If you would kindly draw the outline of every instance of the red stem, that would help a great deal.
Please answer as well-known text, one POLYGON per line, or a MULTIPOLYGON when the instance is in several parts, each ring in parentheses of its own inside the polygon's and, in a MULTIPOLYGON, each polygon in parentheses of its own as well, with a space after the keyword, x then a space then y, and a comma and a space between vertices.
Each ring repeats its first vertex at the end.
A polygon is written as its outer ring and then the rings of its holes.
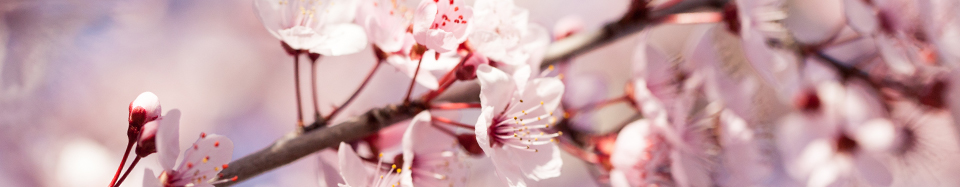
POLYGON ((119 187, 125 179, 129 174, 131 170, 132 170, 142 157, 137 156, 133 161, 126 171, 116 184, 114 187, 119 187))
POLYGON ((440 79, 440 84, 437 90, 429 93, 425 96, 423 100, 429 103, 429 101, 430 101, 442 93, 448 88, 456 81, 456 77, 455 74, 458 68, 459 69, 463 64, 463 60, 461 60, 461 62, 447 73, 440 79))
POLYGON ((117 170, 112 180, 111 181, 109 186, 113 186, 115 185, 118 178, 128 157, 134 143, 134 141, 128 141, 125 152, 122 158, 120 165, 117 170))
POLYGON ((592 103, 585 106, 581 108, 568 110, 569 115, 574 115, 581 112, 586 110, 590 110, 604 107, 608 105, 615 104, 621 102, 627 102, 631 99, 626 95, 623 96, 609 99, 595 103, 592 103))
POLYGON ((293 55, 294 59, 294 63, 295 91, 296 96, 297 114, 297 127, 299 131, 303 131, 304 126, 303 121, 302 113, 301 98, 300 90, 299 77, 299 51, 293 55))
MULTIPOLYGON (((318 104, 318 96, 316 80, 317 79, 316 66, 317 62, 319 61, 315 60, 311 63, 311 82, 312 92, 313 106, 315 113, 314 117, 319 118, 320 116, 318 104)), ((314 119, 318 121, 320 120, 318 119, 314 119)))
POLYGON ((442 103, 438 104, 433 104, 431 105, 431 109, 450 110, 462 109, 471 108, 480 108, 482 107, 480 103, 442 103))
MULTIPOLYGON (((411 93, 416 82, 416 79, 419 73, 420 67, 422 63, 422 59, 425 58, 421 56, 420 60, 418 62, 417 69, 416 67, 415 73, 412 78, 411 82, 408 88, 408 90, 405 97, 404 98, 404 104, 409 103, 411 93)), ((435 54, 438 55, 440 54, 435 54)))
POLYGON ((457 127, 469 129, 473 129, 476 127, 472 125, 469 125, 454 121, 450 119, 439 117, 434 117, 436 116, 432 117, 432 120, 435 121, 443 123, 457 127))
POLYGON ((356 91, 341 105, 333 110, 328 116, 323 119, 325 119, 329 120, 336 116, 341 110, 343 108, 350 104, 359 94, 366 86, 372 78, 375 73, 380 65, 382 64, 379 60, 370 71, 364 80, 356 91))

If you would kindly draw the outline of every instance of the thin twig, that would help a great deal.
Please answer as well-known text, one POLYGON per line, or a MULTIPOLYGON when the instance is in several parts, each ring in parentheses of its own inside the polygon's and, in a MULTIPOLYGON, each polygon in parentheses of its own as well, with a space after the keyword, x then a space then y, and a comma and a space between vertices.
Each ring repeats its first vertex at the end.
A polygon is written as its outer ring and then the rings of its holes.
POLYGON ((323 118, 328 121, 335 117, 343 108, 347 106, 359 95, 369 82, 380 66, 382 62, 377 61, 374 66, 367 75, 364 80, 359 87, 343 104, 336 108, 326 117, 323 118))
POLYGON ((113 187, 119 187, 122 183, 139 161, 142 157, 139 156, 135 156, 137 157, 132 161, 131 165, 127 168, 126 173, 125 171, 122 177, 121 177, 113 187))

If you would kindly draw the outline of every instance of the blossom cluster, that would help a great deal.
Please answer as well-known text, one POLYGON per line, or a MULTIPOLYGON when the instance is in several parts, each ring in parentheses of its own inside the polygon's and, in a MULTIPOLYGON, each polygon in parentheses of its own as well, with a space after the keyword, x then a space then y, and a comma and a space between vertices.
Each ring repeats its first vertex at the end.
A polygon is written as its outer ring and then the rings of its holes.
MULTIPOLYGON (((951 0, 847 0, 823 4, 780 0, 731 0, 711 9, 654 17, 652 11, 667 10, 686 1, 634 1, 628 15, 619 24, 699 25, 686 27, 690 32, 677 41, 649 27, 638 32, 632 58, 626 59, 630 77, 617 97, 607 98, 607 87, 619 82, 599 80, 593 76, 565 76, 575 59, 563 59, 556 65, 543 66, 545 56, 554 41, 582 39, 576 20, 557 25, 552 32, 530 20, 530 12, 511 0, 475 0, 471 6, 464 0, 424 0, 409 3, 402 0, 254 0, 256 11, 263 25, 297 61, 302 53, 311 57, 351 55, 370 47, 377 61, 367 80, 383 62, 410 79, 402 106, 427 105, 408 121, 400 122, 361 139, 338 142, 336 160, 338 167, 320 167, 323 173, 337 173, 340 177, 320 183, 329 186, 469 186, 472 160, 489 161, 498 186, 540 186, 542 181, 563 178, 565 162, 577 158, 589 164, 597 182, 612 186, 914 186, 958 184, 941 177, 938 172, 960 169, 947 157, 957 141, 934 140, 960 116, 960 26, 959 3, 951 0), (592 130, 599 124, 592 116, 611 116, 600 109, 621 104, 635 116, 608 132, 592 130), (479 101, 456 102, 437 99, 440 94, 449 94, 453 84, 478 85, 479 93, 458 93, 479 101), (836 17, 819 19, 814 14, 831 9, 836 17), (429 90, 412 96, 415 84, 429 90), (913 172, 926 169, 934 172, 913 172)), ((162 115, 156 96, 147 92, 131 104, 129 135, 135 141, 138 158, 157 152, 162 169, 159 175, 148 169, 143 184, 154 186, 204 186, 237 180, 236 176, 224 176, 218 172, 229 167, 233 145, 225 136, 201 134, 196 143, 186 149, 177 168, 179 109, 162 115)), ((353 98, 325 117, 317 108, 315 126, 305 126, 299 118, 298 133, 324 128, 353 98)))

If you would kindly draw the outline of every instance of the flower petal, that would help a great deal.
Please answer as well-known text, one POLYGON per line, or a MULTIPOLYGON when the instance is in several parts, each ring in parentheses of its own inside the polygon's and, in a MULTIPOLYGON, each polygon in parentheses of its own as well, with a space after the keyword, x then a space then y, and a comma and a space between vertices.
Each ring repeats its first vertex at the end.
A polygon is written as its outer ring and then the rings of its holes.
POLYGON ((363 163, 360 158, 350 145, 343 142, 341 142, 339 146, 338 154, 340 162, 340 172, 347 186, 370 186, 370 181, 368 177, 369 175, 363 166, 363 163))
MULTIPOLYGON (((179 175, 177 179, 171 179, 177 182, 173 185, 185 185, 180 182, 189 182, 193 181, 197 178, 214 179, 219 171, 223 169, 223 166, 231 161, 232 157, 232 152, 234 147, 233 143, 230 139, 220 135, 212 134, 201 134, 201 137, 189 148, 184 152, 183 159, 176 171, 179 173, 187 173, 190 175, 179 175)), ((207 184, 208 180, 201 180, 200 183, 193 183, 199 187, 200 185, 207 184)))
POLYGON ((179 122, 181 113, 177 108, 170 111, 159 120, 159 128, 155 139, 157 151, 158 159, 164 170, 172 170, 176 162, 178 154, 180 153, 179 142, 179 122))
POLYGON ((511 101, 515 89, 517 89, 516 84, 506 73, 489 65, 483 64, 477 70, 477 79, 480 83, 481 87, 480 99, 483 106, 493 107, 495 114, 501 113, 511 101))
POLYGON ((154 173, 151 169, 145 169, 144 172, 143 183, 143 187, 161 187, 163 186, 154 173))
POLYGON ((317 45, 310 47, 310 52, 328 56, 339 56, 358 52, 364 49, 367 45, 367 37, 363 28, 358 25, 350 23, 343 23, 345 24, 327 25, 317 32, 324 40, 319 41, 317 45))

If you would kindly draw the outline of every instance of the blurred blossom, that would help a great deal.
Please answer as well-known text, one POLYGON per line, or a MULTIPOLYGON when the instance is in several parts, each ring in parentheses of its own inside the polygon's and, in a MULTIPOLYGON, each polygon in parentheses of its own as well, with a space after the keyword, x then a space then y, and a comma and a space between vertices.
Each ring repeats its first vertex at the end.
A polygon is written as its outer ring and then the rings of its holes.
POLYGON ((406 46, 405 38, 412 34, 407 32, 410 25, 412 14, 403 4, 398 4, 396 0, 391 1, 381 0, 362 0, 360 6, 357 16, 357 22, 363 26, 367 33, 368 39, 382 51, 388 53, 397 52, 406 46))
POLYGON ((366 47, 367 38, 362 27, 353 23, 358 8, 359 0, 338 0, 326 2, 315 0, 302 1, 298 0, 254 0, 255 7, 259 13, 260 20, 271 34, 295 50, 308 50, 312 53, 317 53, 327 56, 337 56, 359 52, 366 47))
POLYGON ((843 86, 835 82, 825 82, 816 86, 816 94, 821 107, 811 110, 792 114, 782 119, 777 141, 786 163, 787 170, 796 180, 804 181, 811 186, 849 185, 853 179, 862 179, 872 185, 887 186, 892 182, 891 171, 878 158, 882 153, 891 149, 895 138, 895 129, 890 121, 882 117, 879 105, 876 100, 855 86, 843 86))

